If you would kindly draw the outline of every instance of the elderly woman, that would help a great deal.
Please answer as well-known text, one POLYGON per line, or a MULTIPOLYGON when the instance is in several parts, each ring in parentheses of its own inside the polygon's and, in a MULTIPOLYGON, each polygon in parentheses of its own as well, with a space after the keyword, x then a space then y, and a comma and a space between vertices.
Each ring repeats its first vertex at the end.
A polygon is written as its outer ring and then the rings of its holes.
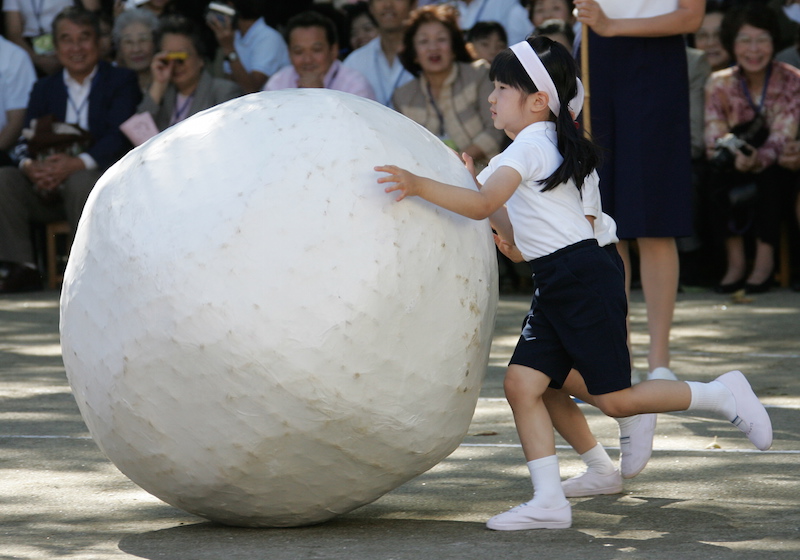
POLYGON ((750 6, 727 14, 722 22, 721 37, 723 45, 736 63, 733 67, 713 73, 706 86, 705 137, 707 152, 712 168, 711 187, 713 198, 712 218, 715 230, 725 238, 727 268, 716 290, 720 293, 728 293, 744 288, 747 293, 758 293, 768 290, 772 282, 775 248, 779 241, 779 228, 782 206, 787 203, 791 180, 788 170, 777 164, 786 144, 796 138, 800 119, 800 72, 785 64, 774 60, 774 45, 779 32, 777 18, 772 11, 750 6), (749 233, 755 236, 755 255, 753 269, 747 274, 744 235, 749 233), (728 133, 734 134, 738 140, 733 142, 728 133))
POLYGON ((138 107, 138 112, 147 111, 152 115, 160 131, 196 113, 239 96, 243 93, 237 84, 226 79, 214 78, 205 70, 206 62, 203 41, 198 28, 194 22, 181 16, 167 16, 162 19, 158 32, 157 44, 159 51, 154 57, 151 65, 152 82, 144 99, 138 107))
POLYGON ((116 18, 112 32, 112 37, 117 53, 117 64, 122 67, 129 68, 137 73, 140 86, 143 92, 147 92, 152 82, 151 64, 155 51, 155 36, 159 23, 157 16, 149 10, 135 9, 126 11, 116 18))
POLYGON ((472 62, 457 24, 458 12, 449 5, 424 6, 412 12, 403 40, 404 48, 399 57, 404 67, 417 78, 398 88, 393 95, 393 104, 396 109, 429 130, 458 152, 465 152, 475 160, 477 166, 483 166, 500 151, 505 134, 493 126, 488 99, 494 86, 488 77, 489 66, 485 61, 472 62))

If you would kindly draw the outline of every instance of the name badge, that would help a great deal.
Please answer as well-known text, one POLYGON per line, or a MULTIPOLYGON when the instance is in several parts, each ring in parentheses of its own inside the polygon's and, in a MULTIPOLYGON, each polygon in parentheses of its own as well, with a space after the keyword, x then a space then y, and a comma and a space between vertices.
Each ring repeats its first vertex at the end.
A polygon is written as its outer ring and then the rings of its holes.
POLYGON ((36 37, 32 39, 32 46, 35 53, 39 55, 50 54, 54 52, 54 45, 53 38, 52 34, 44 34, 36 37))

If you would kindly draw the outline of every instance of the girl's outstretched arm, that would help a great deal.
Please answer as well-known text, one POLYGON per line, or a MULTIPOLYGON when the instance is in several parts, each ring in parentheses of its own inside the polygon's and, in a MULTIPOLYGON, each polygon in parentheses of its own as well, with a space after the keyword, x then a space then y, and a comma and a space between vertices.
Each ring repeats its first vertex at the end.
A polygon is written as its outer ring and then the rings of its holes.
POLYGON ((473 219, 479 220, 487 218, 499 209, 510 198, 522 180, 520 174, 510 167, 502 166, 490 176, 480 190, 476 191, 418 176, 408 171, 392 165, 374 167, 375 171, 389 174, 378 179, 378 183, 389 183, 385 189, 386 193, 398 191, 397 202, 408 196, 418 196, 443 208, 473 219))

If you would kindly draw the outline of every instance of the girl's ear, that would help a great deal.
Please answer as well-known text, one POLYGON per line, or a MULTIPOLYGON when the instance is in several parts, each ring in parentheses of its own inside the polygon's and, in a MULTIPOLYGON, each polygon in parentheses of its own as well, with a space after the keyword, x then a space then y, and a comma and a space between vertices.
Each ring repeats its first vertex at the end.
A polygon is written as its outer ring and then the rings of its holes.
POLYGON ((532 112, 550 111, 548 106, 549 98, 548 93, 541 91, 539 91, 529 95, 528 102, 530 108, 532 112))

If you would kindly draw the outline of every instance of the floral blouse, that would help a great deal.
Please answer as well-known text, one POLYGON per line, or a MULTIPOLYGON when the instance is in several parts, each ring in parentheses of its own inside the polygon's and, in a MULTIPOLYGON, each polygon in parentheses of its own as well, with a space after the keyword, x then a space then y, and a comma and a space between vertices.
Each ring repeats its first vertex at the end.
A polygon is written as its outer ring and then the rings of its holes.
MULTIPOLYGON (((773 61, 771 73, 763 106, 764 115, 770 129, 769 137, 763 146, 757 150, 760 169, 768 167, 776 162, 786 142, 794 140, 797 136, 800 119, 800 71, 784 63, 773 61)), ((705 130, 704 135, 707 153, 710 157, 714 150, 715 141, 729 132, 732 127, 755 118, 755 111, 748 100, 744 90, 739 66, 733 66, 713 73, 706 84, 705 91, 705 130)), ((751 92, 753 102, 757 108, 760 104, 762 92, 751 92)))

